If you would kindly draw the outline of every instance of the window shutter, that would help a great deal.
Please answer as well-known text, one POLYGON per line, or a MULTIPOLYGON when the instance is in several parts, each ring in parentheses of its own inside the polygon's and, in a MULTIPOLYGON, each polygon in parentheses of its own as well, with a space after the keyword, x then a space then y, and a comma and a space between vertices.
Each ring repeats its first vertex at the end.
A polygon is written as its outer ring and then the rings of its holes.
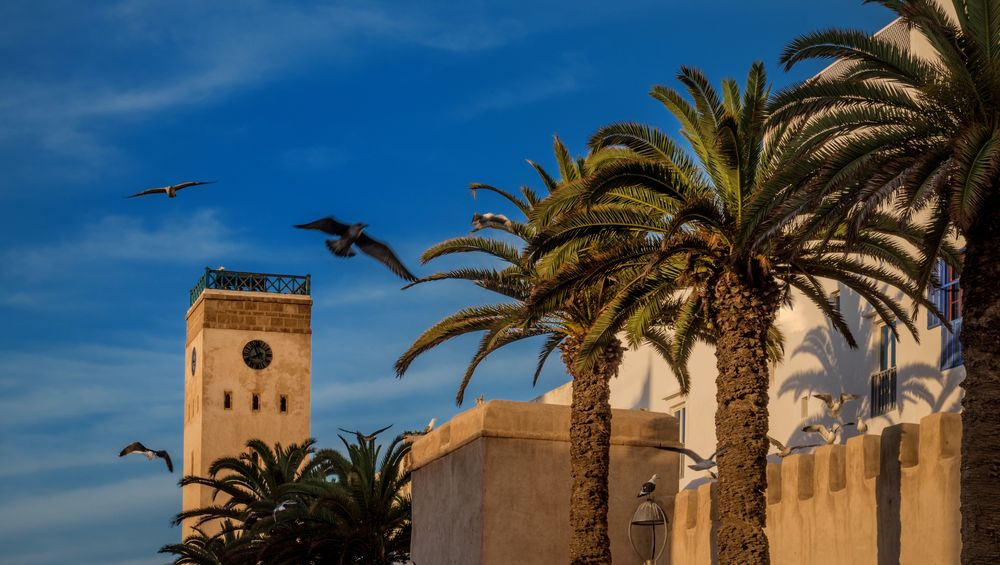
MULTIPOLYGON (((938 280, 938 285, 929 289, 928 294, 929 301, 937 307, 943 313, 947 304, 945 304, 947 294, 941 288, 945 281, 946 271, 946 266, 943 260, 937 259, 936 264, 936 268, 938 280)), ((941 320, 928 310, 928 329, 936 328, 941 325, 941 320)))
POLYGON ((950 322, 955 333, 949 332, 946 328, 942 328, 941 335, 941 345, 940 368, 942 370, 954 368, 964 364, 964 358, 962 352, 960 337, 962 328, 962 318, 950 322))

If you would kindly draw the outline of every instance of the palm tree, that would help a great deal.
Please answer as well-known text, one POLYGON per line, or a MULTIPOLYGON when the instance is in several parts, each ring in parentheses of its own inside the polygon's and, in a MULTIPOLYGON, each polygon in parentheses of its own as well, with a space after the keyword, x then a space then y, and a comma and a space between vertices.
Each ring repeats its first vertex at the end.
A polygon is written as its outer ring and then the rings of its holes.
POLYGON ((286 500, 296 500, 303 496, 302 489, 296 488, 299 483, 323 479, 323 462, 316 458, 309 460, 310 455, 314 453, 315 440, 310 438, 301 444, 292 444, 285 449, 279 442, 272 448, 261 440, 253 439, 246 442, 247 450, 236 457, 224 457, 214 461, 210 467, 208 477, 189 475, 182 478, 180 486, 198 485, 214 489, 215 496, 226 495, 222 503, 181 512, 173 520, 175 526, 188 519, 196 519, 195 525, 201 527, 212 521, 230 520, 238 530, 249 530, 261 519, 271 520, 275 506, 286 500))
MULTIPOLYGON (((567 264, 535 292, 534 300, 544 302, 608 276, 620 281, 581 343, 581 363, 624 330, 636 335, 666 321, 672 326, 671 358, 682 371, 695 340, 714 342, 718 368, 716 427, 717 445, 727 450, 718 457, 719 563, 756 564, 769 562, 767 538, 764 534, 769 385, 769 339, 779 307, 791 300, 793 288, 818 307, 853 347, 857 343, 824 290, 821 280, 836 281, 868 301, 885 322, 897 318, 915 334, 910 316, 878 287, 882 283, 916 294, 902 273, 914 271, 916 263, 893 238, 914 240, 920 235, 883 215, 849 235, 842 226, 833 226, 823 241, 810 237, 815 228, 797 213, 798 205, 772 179, 781 161, 784 133, 779 131, 764 145, 769 88, 762 64, 751 67, 743 92, 734 80, 723 81, 721 97, 701 72, 683 67, 678 76, 691 100, 671 88, 656 86, 651 93, 679 122, 693 154, 684 151, 665 134, 639 123, 618 123, 599 129, 590 142, 596 152, 617 148, 622 155, 580 182, 574 198, 587 204, 549 224, 534 242, 535 257, 608 233, 641 235, 633 252, 614 251, 567 264), (646 192, 672 199, 673 205, 652 216, 646 192), (849 254, 847 235, 870 258, 849 254), (620 197, 628 189, 632 201, 620 197)), ((539 208, 542 216, 548 216, 548 202, 539 208)))
POLYGON ((808 189, 818 196, 840 203, 826 208, 831 215, 851 215, 858 218, 892 205, 905 216, 926 217, 926 237, 919 243, 926 259, 916 282, 922 287, 932 281, 932 262, 940 254, 953 263, 959 262, 945 245, 956 234, 965 240, 965 251, 961 274, 963 292, 961 341, 965 363, 961 481, 963 563, 993 562, 1000 553, 1000 494, 997 490, 996 470, 1000 463, 1000 422, 995 415, 1000 399, 1000 295, 994 290, 1000 274, 1000 125, 1000 5, 992 0, 951 0, 952 14, 945 10, 945 3, 931 0, 880 0, 916 38, 930 48, 926 59, 885 39, 856 31, 830 30, 804 35, 787 46, 781 61, 789 68, 803 60, 818 58, 843 59, 839 76, 821 76, 777 96, 774 111, 787 120, 802 120, 803 167, 792 172, 809 179, 808 189))
MULTIPOLYGON (((397 375, 402 376, 418 356, 452 338, 476 332, 484 334, 459 386, 456 400, 460 405, 474 371, 487 356, 501 347, 524 339, 545 336, 532 382, 537 380, 544 364, 552 352, 559 348, 563 360, 573 379, 570 438, 572 484, 570 510, 570 563, 610 563, 611 557, 607 523, 609 451, 610 447, 611 417, 609 380, 616 375, 622 359, 623 347, 617 339, 608 340, 591 356, 595 361, 584 370, 578 370, 576 362, 583 340, 598 313, 611 295, 614 283, 610 278, 577 289, 558 304, 526 309, 526 302, 532 289, 559 258, 530 258, 526 251, 527 243, 542 227, 533 222, 511 221, 490 226, 506 234, 503 239, 477 236, 457 237, 432 246, 421 256, 424 263, 438 257, 460 253, 480 253, 502 261, 504 265, 498 268, 463 268, 431 275, 417 282, 450 279, 467 280, 501 296, 502 302, 465 308, 443 319, 424 332, 396 362, 397 375)), ((548 191, 556 194, 564 183, 577 181, 600 165, 597 160, 574 160, 557 137, 554 144, 561 179, 557 180, 536 164, 532 164, 548 191)), ((472 189, 498 193, 529 219, 541 198, 532 190, 522 186, 520 197, 490 185, 473 184, 472 189)), ((665 346, 654 331, 644 338, 665 353, 665 346)))
POLYGON ((168 553, 176 555, 173 565, 233 565, 237 563, 256 563, 248 537, 239 534, 229 521, 223 523, 222 530, 219 534, 209 535, 197 526, 192 529, 194 533, 185 538, 182 544, 166 544, 157 553, 168 553))
POLYGON ((316 463, 323 468, 328 479, 313 484, 309 493, 311 504, 296 506, 278 516, 278 520, 263 522, 255 530, 264 540, 259 555, 264 563, 331 563, 388 565, 409 560, 411 521, 410 499, 407 490, 410 478, 404 460, 411 446, 399 435, 386 448, 385 454, 380 458, 382 447, 376 445, 374 439, 351 443, 341 437, 348 457, 335 450, 322 450, 316 454, 316 463))

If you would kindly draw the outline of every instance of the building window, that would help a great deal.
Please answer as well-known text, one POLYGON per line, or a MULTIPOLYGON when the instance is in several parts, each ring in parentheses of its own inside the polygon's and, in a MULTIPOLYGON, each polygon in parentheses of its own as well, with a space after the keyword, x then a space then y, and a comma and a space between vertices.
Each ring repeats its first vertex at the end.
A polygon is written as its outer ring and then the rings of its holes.
POLYGON ((229 391, 224 391, 224 401, 223 405, 224 409, 228 410, 232 409, 232 393, 229 391))
POLYGON ((260 402, 259 395, 255 393, 255 394, 252 395, 252 411, 259 411, 260 409, 260 402))
POLYGON ((895 321, 891 324, 883 324, 880 329, 879 350, 879 359, 880 371, 885 371, 896 366, 896 346, 895 321))
POLYGON ((882 415, 896 408, 897 388, 896 349, 895 321, 891 324, 882 324, 879 330, 879 371, 872 375, 870 385, 871 389, 870 416, 874 417, 882 415))
POLYGON ((896 408, 897 376, 897 371, 895 367, 873 374, 871 380, 871 389, 870 416, 874 417, 883 415, 896 408))
MULTIPOLYGON (((686 444, 686 406, 682 405, 674 408, 672 412, 678 423, 678 438, 681 444, 686 444)), ((678 478, 684 478, 685 460, 682 454, 679 459, 679 471, 678 478)))
POLYGON ((283 395, 280 396, 279 405, 279 410, 281 413, 285 413, 288 411, 287 404, 287 396, 283 395))
MULTIPOLYGON (((951 369, 964 364, 960 338, 962 326, 962 309, 963 295, 958 273, 954 267, 938 260, 938 273, 942 284, 936 291, 936 295, 932 298, 944 316, 944 320, 950 324, 951 332, 946 328, 942 328, 941 335, 941 350, 939 366, 941 370, 951 369)), ((929 327, 940 325, 940 321, 931 322, 933 316, 929 315, 929 327)))

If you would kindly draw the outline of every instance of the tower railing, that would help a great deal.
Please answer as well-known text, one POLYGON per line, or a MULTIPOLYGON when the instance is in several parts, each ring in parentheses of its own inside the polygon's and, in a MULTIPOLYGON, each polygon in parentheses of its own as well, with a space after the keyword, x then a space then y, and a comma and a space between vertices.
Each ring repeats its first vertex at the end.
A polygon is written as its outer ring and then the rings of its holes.
POLYGON ((193 305, 204 290, 209 289, 300 295, 310 295, 311 287, 311 275, 302 276, 234 271, 222 269, 212 269, 206 267, 205 272, 188 294, 190 299, 189 305, 193 305))

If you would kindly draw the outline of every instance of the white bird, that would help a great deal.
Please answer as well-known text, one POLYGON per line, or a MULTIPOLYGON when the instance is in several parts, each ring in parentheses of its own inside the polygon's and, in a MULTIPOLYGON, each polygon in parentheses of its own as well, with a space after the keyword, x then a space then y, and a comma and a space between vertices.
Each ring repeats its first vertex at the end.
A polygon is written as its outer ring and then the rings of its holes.
POLYGON ((778 456, 782 458, 787 457, 797 450, 820 446, 820 444, 808 444, 792 446, 787 447, 776 439, 768 435, 767 437, 768 441, 778 450, 778 456))
POLYGON ((164 450, 153 450, 146 447, 140 442, 136 441, 127 446, 120 452, 119 457, 123 457, 132 453, 138 453, 147 457, 147 459, 151 460, 158 457, 164 460, 168 469, 172 474, 173 468, 169 454, 164 450))
POLYGON ((425 434, 426 434, 433 430, 435 426, 437 421, 436 418, 432 418, 425 428, 423 432, 425 434))
POLYGON ((837 440, 840 432, 844 426, 853 425, 853 423, 847 423, 842 426, 839 424, 834 424, 832 428, 828 428, 824 425, 820 424, 814 424, 803 427, 801 431, 808 433, 819 433, 827 445, 833 445, 837 440))
POLYGON ((868 430, 868 426, 867 422, 863 419, 860 413, 857 417, 856 426, 857 429, 860 434, 865 434, 868 430))
POLYGON ((298 503, 293 500, 285 500, 276 505, 272 513, 273 518, 276 522, 276 515, 278 512, 282 512, 288 509, 288 506, 296 505, 298 503))
POLYGON ((480 394, 475 400, 476 404, 476 406, 480 406, 484 405, 485 401, 485 399, 484 394, 480 394))
POLYGON ((723 447, 714 452, 707 458, 703 458, 692 450, 684 447, 664 446, 656 446, 659 449, 680 453, 689 457, 694 463, 687 467, 696 471, 707 471, 712 478, 717 478, 716 474, 710 470, 718 465, 715 460, 717 456, 725 452, 727 448, 723 447))
POLYGON ((839 418, 839 414, 841 409, 846 402, 854 400, 858 398, 858 395, 847 393, 841 393, 838 398, 835 399, 831 394, 813 394, 812 396, 821 400, 825 403, 826 410, 832 418, 839 418))
POLYGON ((513 224, 504 214, 485 213, 481 214, 475 213, 472 220, 473 229, 472 232, 476 232, 489 227, 497 227, 499 224, 505 227, 509 227, 513 224))
POLYGON ((164 193, 170 198, 174 198, 179 190, 189 187, 214 183, 218 181, 188 181, 169 186, 151 188, 128 196, 127 198, 133 198, 153 194, 164 193))
POLYGON ((638 494, 637 497, 649 496, 656 488, 656 482, 659 478, 657 474, 653 474, 649 480, 642 485, 638 494))

